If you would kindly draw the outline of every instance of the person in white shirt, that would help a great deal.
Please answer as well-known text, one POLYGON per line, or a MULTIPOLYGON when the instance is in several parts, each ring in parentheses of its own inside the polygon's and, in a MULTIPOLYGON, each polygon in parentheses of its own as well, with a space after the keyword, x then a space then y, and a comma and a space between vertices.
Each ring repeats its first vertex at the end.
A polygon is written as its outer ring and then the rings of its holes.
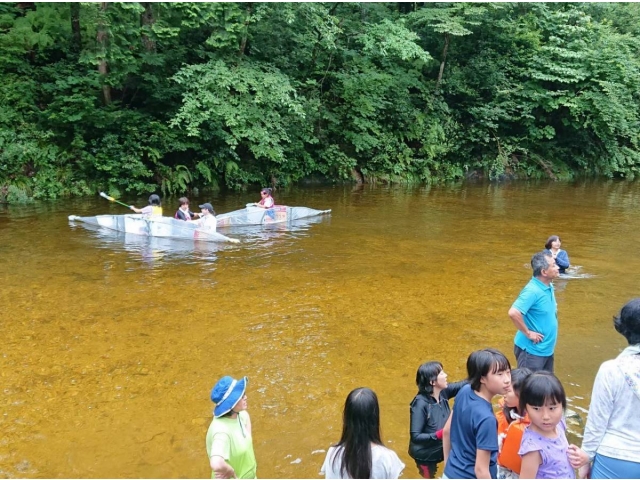
POLYGON ((590 478, 640 478, 640 409, 640 297, 625 303, 618 317, 614 317, 614 328, 627 339, 629 346, 623 350, 617 358, 606 361, 601 365, 595 380, 581 449, 577 448, 569 454, 573 468, 578 468, 580 478, 586 478, 590 472, 590 478))
POLYGON ((370 388, 358 388, 349 393, 346 400, 343 413, 343 426, 341 440, 335 445, 330 447, 320 472, 327 479, 397 479, 405 468, 404 464, 393 450, 386 448, 383 444, 380 434, 380 416, 378 400, 376 395, 370 388))
POLYGON ((217 223, 215 216, 215 212, 212 205, 210 203, 206 203, 198 206, 201 210, 200 219, 192 221, 192 223, 196 224, 198 227, 207 229, 214 232, 216 231, 217 223))

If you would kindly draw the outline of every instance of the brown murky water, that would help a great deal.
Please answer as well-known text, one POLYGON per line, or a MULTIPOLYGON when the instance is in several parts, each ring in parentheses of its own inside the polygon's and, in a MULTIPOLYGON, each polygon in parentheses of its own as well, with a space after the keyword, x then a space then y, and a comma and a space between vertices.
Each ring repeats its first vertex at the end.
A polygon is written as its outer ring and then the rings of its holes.
MULTIPOLYGON (((332 217, 291 230, 252 229, 240 233, 241 245, 204 245, 181 241, 154 242, 70 225, 66 216, 126 212, 102 199, 67 200, 22 207, 0 206, 0 379, 0 477, 206 477, 210 475, 203 439, 211 417, 210 388, 221 375, 249 375, 248 397, 260 477, 317 477, 328 446, 340 437, 342 403, 352 387, 369 386, 379 394, 384 438, 406 463, 405 477, 416 478, 415 466, 407 454, 409 403, 415 393, 415 371, 421 362, 439 358, 453 381, 464 376, 466 356, 473 350, 493 345, 512 357, 513 326, 505 313, 532 272, 524 266, 551 233, 561 235, 572 262, 594 277, 556 281, 561 327, 555 367, 571 398, 571 408, 584 417, 598 364, 618 354, 625 342, 611 327, 611 316, 629 299, 640 294, 638 246, 640 183, 584 182, 573 184, 543 183, 422 188, 314 187, 279 192, 278 203, 333 210, 332 217)), ((255 193, 213 197, 213 203, 219 212, 237 209, 258 197, 255 193)))

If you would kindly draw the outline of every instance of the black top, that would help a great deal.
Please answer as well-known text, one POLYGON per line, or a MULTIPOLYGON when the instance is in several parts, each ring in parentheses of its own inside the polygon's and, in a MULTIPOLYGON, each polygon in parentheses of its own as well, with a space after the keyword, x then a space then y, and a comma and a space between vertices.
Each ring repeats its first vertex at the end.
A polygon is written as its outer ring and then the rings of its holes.
MULTIPOLYGON (((187 221, 188 220, 184 212, 180 209, 179 208, 174 216, 175 220, 176 219, 187 221)), ((189 210, 189 214, 193 219, 194 213, 189 210)))
POLYGON ((410 404, 410 436, 409 455, 419 463, 438 463, 444 460, 442 440, 436 437, 436 432, 445 426, 451 411, 448 400, 455 397, 459 391, 469 381, 465 380, 460 382, 449 384, 447 388, 440 392, 438 403, 433 396, 418 393, 410 404))

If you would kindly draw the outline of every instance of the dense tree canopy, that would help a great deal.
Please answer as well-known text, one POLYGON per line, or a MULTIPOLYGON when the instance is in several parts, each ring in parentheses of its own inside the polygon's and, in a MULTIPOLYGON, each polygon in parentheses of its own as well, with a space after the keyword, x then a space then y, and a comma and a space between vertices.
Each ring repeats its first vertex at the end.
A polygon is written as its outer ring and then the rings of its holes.
POLYGON ((580 174, 633 178, 640 168, 640 4, 625 3, 115 3, 0 3, 0 201, 88 194, 102 188, 112 194, 149 192, 182 193, 194 188, 242 188, 253 183, 285 185, 312 175, 334 180, 420 182, 460 179, 467 175, 569 178, 580 174))

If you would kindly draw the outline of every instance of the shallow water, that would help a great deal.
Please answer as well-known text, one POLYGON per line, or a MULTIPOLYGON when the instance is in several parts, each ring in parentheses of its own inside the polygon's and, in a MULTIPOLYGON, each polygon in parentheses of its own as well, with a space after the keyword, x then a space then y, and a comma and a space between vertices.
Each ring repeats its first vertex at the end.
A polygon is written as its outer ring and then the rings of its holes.
MULTIPOLYGON (((342 404, 350 389, 371 386, 380 398, 384 438, 406 463, 405 479, 417 476, 408 453, 409 404, 415 393, 415 371, 422 361, 441 359, 451 381, 464 377, 466 356, 473 350, 490 346, 503 350, 511 359, 514 329, 506 312, 532 273, 527 262, 551 234, 558 234, 582 277, 556 280, 560 325, 555 368, 570 397, 572 438, 579 439, 594 377, 600 362, 618 355, 625 342, 612 328, 611 319, 624 302, 638 294, 639 183, 587 182, 564 184, 541 182, 425 188, 313 187, 276 192, 277 203, 333 210, 331 216, 289 228, 249 228, 228 233, 243 241, 238 245, 140 238, 74 225, 67 216, 127 212, 98 198, 48 202, 22 207, 0 205, 0 316, 1 356, 0 477, 209 477, 204 438, 211 416, 210 388, 221 375, 250 376, 248 396, 260 477, 317 477, 327 447, 340 437, 342 404)), ((234 210, 259 197, 256 192, 191 199, 193 204, 210 199, 219 212, 234 210)))

